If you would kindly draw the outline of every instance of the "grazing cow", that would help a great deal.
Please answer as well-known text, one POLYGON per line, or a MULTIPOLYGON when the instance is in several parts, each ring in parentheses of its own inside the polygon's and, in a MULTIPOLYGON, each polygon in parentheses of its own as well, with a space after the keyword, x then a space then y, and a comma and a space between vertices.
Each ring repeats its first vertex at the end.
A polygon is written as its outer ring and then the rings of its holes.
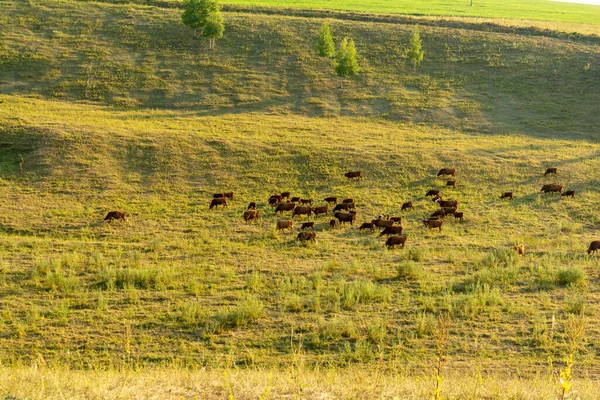
POLYGON ((463 221, 464 213, 462 212, 455 212, 454 214, 454 218, 457 219, 458 219, 462 222, 463 221))
POLYGON ((401 211, 403 211, 409 208, 414 210, 414 207, 412 202, 407 202, 402 204, 401 211))
POLYGON ((432 189, 427 192, 425 196, 427 197, 428 196, 438 196, 440 192, 439 190, 434 190, 432 189))
POLYGON ((340 203, 335 206, 333 210, 334 212, 342 210, 346 210, 355 209, 355 204, 353 203, 340 203))
POLYGON ((545 176, 549 174, 552 174, 557 175, 557 168, 549 168, 545 171, 544 176, 545 176))
POLYGON ((332 204, 337 204, 337 197, 328 197, 323 200, 326 202, 332 204))
POLYGON ((213 195, 213 198, 224 198, 222 197, 228 198, 232 200, 233 200, 234 195, 233 192, 226 192, 224 193, 218 193, 213 195))
POLYGON ((247 208, 247 210, 256 210, 257 205, 256 202, 250 202, 247 208))
POLYGON ((279 212, 279 213, 283 214, 284 211, 294 211, 294 210, 296 207, 296 203, 291 202, 287 203, 279 203, 275 209, 275 213, 279 212))
POLYGON ((574 190, 568 190, 561 194, 561 196, 571 196, 569 197, 574 198, 576 193, 574 190))
POLYGON ((431 228, 439 228, 440 233, 442 229, 443 221, 441 220, 424 220, 423 222, 426 227, 431 228))
POLYGON ((449 180, 446 182, 446 186, 449 187, 455 187, 456 183, 456 180, 449 180))
POLYGON ((356 214, 354 213, 346 213, 336 212, 335 214, 334 212, 334 217, 338 219, 340 223, 345 223, 349 222, 352 226, 356 218, 356 214))
POLYGON ((374 231, 374 225, 373 223, 365 222, 360 226, 359 230, 370 229, 372 231, 374 231))
POLYGON ((525 250, 524 245, 518 245, 513 247, 513 249, 517 251, 518 255, 524 256, 525 250))
POLYGON ((307 204, 312 205, 312 199, 300 199, 300 203, 303 204, 307 204))
POLYGON ((276 226, 277 230, 283 231, 284 229, 288 229, 293 230, 294 221, 292 220, 281 220, 277 222, 276 226))
POLYGON ((364 179, 361 171, 352 171, 344 174, 345 177, 349 179, 357 178, 360 180, 364 179))
POLYGON ((281 195, 282 200, 283 198, 287 198, 289 201, 291 193, 289 192, 282 192, 281 195))
POLYGON ((563 188, 563 185, 557 184, 544 184, 540 191, 543 191, 545 194, 550 193, 561 193, 563 188))
MULTIPOLYGON (((307 215, 307 217, 310 217, 312 212, 312 210, 310 206, 298 206, 294 208, 292 212, 292 220, 295 215, 307 215)), ((289 203, 292 204, 294 203, 289 203)))
POLYGON ((387 240, 385 244, 388 248, 393 248, 397 245, 401 245, 402 249, 403 248, 405 247, 405 243, 407 239, 407 236, 403 235, 404 236, 390 236, 387 240))
POLYGON ((325 214, 327 217, 328 213, 328 207, 326 204, 325 206, 321 206, 312 208, 312 212, 315 214, 315 218, 318 217, 319 214, 325 214))
POLYGON ((393 226, 395 222, 392 220, 387 220, 380 218, 378 218, 371 221, 371 223, 375 226, 379 228, 384 228, 393 226))
POLYGON ((444 216, 451 215, 453 215, 456 211, 457 210, 456 207, 445 207, 443 208, 442 208, 445 212, 444 216))
POLYGON ((315 222, 306 222, 302 224, 300 229, 302 230, 310 228, 313 230, 315 230, 315 222))
POLYGON ((432 218, 437 217, 442 217, 446 215, 446 211, 443 209, 438 210, 434 211, 431 215, 432 218))
POLYGON ((293 197, 291 198, 291 202, 299 202, 301 198, 302 197, 297 196, 299 197, 293 197))
POLYGON ((504 192, 501 196, 500 198, 502 199, 507 198, 511 200, 513 200, 514 195, 513 192, 504 192))
POLYGON ((269 197, 268 204, 273 206, 274 204, 275 206, 281 203, 282 199, 281 195, 277 194, 269 197))
POLYGON ((600 251, 600 240, 595 240, 597 241, 592 241, 587 251, 588 255, 589 255, 598 251, 599 249, 600 251))
POLYGON ((437 201, 440 206, 440 207, 444 208, 449 207, 453 207, 457 208, 458 204, 457 200, 441 200, 441 198, 437 200, 437 201))
POLYGON ((253 210, 249 210, 244 212, 243 215, 243 219, 247 222, 250 220, 258 220, 258 219, 260 212, 254 209, 253 210))
POLYGON ((309 241, 316 242, 316 233, 314 232, 300 232, 297 237, 296 240, 299 241, 309 241))
POLYGON ((112 220, 121 220, 125 222, 126 221, 125 216, 126 218, 126 212, 122 211, 112 211, 108 213, 104 219, 105 221, 107 220, 110 222, 112 222, 112 220))
POLYGON ((445 176, 449 175, 450 176, 455 177, 455 169, 453 168, 443 168, 438 172, 437 176, 445 176))
POLYGON ((341 202, 344 203, 354 203, 354 199, 350 198, 346 198, 348 199, 345 199, 341 202))
POLYGON ((223 205, 224 207, 228 206, 227 199, 226 197, 221 197, 223 198, 213 198, 210 204, 209 210, 210 209, 219 205, 223 205))
POLYGON ((400 224, 402 221, 402 217, 390 217, 388 214, 387 219, 388 220, 389 220, 393 221, 398 224, 400 224))
POLYGON ((379 236, 390 235, 401 234, 403 229, 403 227, 398 225, 395 226, 387 227, 381 232, 379 236))
POLYGON ((336 219, 331 219, 329 225, 330 223, 330 228, 335 228, 338 223, 337 223, 336 219))

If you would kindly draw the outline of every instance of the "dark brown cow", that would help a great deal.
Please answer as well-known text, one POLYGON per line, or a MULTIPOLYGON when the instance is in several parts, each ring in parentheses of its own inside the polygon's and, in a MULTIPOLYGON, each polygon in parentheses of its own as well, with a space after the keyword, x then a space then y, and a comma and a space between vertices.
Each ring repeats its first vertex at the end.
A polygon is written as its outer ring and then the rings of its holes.
POLYGON ((316 242, 316 233, 314 232, 300 232, 297 237, 296 240, 299 241, 309 241, 316 242))
POLYGON ((574 190, 568 190, 561 194, 561 196, 568 196, 566 197, 571 196, 569 197, 574 198, 576 193, 574 190))
POLYGON ((337 204, 337 197, 328 197, 323 200, 326 202, 332 204, 337 204))
POLYGON ((434 190, 432 189, 427 192, 425 196, 427 197, 428 196, 438 196, 440 192, 439 190, 434 190))
POLYGON ((452 215, 457 211, 456 207, 446 207, 442 208, 445 212, 444 216, 451 215, 452 215))
POLYGON ((514 246, 513 249, 516 250, 518 255, 524 256, 525 252, 525 248, 524 245, 516 245, 518 246, 514 246))
POLYGON ((434 211, 431 215, 432 219, 434 217, 442 217, 446 215, 446 211, 443 209, 438 210, 434 211))
POLYGON ((402 204, 401 211, 403 211, 409 208, 414 210, 414 207, 412 202, 407 202, 402 204))
POLYGON ((443 200, 440 199, 438 200, 437 201, 441 208, 449 207, 453 207, 457 208, 458 204, 457 200, 443 200))
MULTIPOLYGON (((307 217, 310 217, 312 212, 312 210, 310 206, 298 206, 294 208, 292 212, 292 219, 293 219, 295 215, 307 215, 307 217)), ((289 203, 292 204, 294 203, 289 203)))
POLYGON ((292 197, 291 200, 293 202, 299 202, 301 198, 302 197, 297 196, 299 197, 292 197))
POLYGON ((455 219, 459 219, 462 223, 464 217, 464 213, 462 212, 455 212, 454 215, 455 219))
POLYGON ((403 227, 398 225, 395 226, 387 227, 381 232, 379 236, 390 235, 401 234, 403 229, 403 227))
POLYGON ((352 171, 344 174, 345 177, 349 179, 357 178, 360 180, 364 179, 361 171, 352 171))
POLYGON ((549 175, 547 174, 552 174, 557 175, 557 168, 553 167, 555 168, 549 168, 545 171, 544 176, 549 175))
POLYGON ((514 195, 513 192, 504 192, 501 196, 500 198, 502 199, 507 198, 511 200, 513 200, 514 195))
POLYGON ((275 205, 275 206, 281 203, 282 199, 281 195, 277 194, 275 195, 270 196, 268 201, 269 205, 275 205))
POLYGON ((449 187, 455 187, 456 183, 456 180, 449 180, 446 182, 446 186, 449 187))
POLYGON ((112 222, 112 220, 119 220, 126 221, 125 217, 127 216, 126 212, 122 211, 112 211, 108 213, 104 219, 105 221, 107 220, 110 222, 112 222))
POLYGON ((291 202, 287 203, 279 203, 275 209, 275 213, 279 212, 280 213, 282 214, 285 211, 294 211, 294 210, 296 207, 296 203, 291 202))
POLYGON ((600 240, 596 240, 591 242, 587 251, 588 255, 589 255, 592 253, 594 253, 600 250, 600 240))
POLYGON ((281 195, 282 200, 283 198, 287 198, 289 201, 291 193, 289 192, 282 192, 281 195))
POLYGON ((251 220, 258 220, 258 219, 260 212, 256 210, 248 210, 243 213, 243 219, 247 222, 251 220))
POLYGON ((336 212, 335 214, 334 212, 334 217, 338 219, 340 223, 347 223, 349 222, 352 226, 356 218, 356 214, 354 213, 346 213, 336 212))
POLYGON ((405 247, 405 243, 407 239, 407 236, 403 235, 404 236, 390 236, 387 240, 385 244, 388 248, 393 248, 397 245, 401 245, 402 249, 403 248, 405 247))
POLYGON ((211 209, 219 205, 223 205, 224 207, 228 206, 227 199, 228 198, 223 197, 221 198, 213 198, 213 200, 211 202, 209 209, 211 209))
POLYGON ((346 210, 355 209, 355 204, 353 203, 340 203, 335 206, 333 210, 334 212, 342 210, 346 210))
POLYGON ((393 221, 398 224, 400 224, 402 221, 402 217, 390 217, 388 214, 387 219, 388 220, 389 220, 393 221))
POLYGON ((544 184, 540 191, 543 191, 545 194, 550 193, 561 193, 563 188, 563 185, 557 184, 544 184))
POLYGON ((247 210, 256 210, 257 205, 256 202, 250 202, 247 208, 247 210))
POLYGON ((328 207, 327 205, 325 206, 321 206, 312 208, 312 212, 315 214, 315 218, 318 217, 319 214, 325 214, 327 217, 328 213, 328 207))
POLYGON ((446 176, 448 175, 454 177, 455 175, 455 169, 453 168, 443 168, 438 172, 437 176, 446 176))
POLYGON ((342 203, 354 203, 354 199, 350 198, 347 198, 343 200, 342 203))
POLYGON ((379 218, 371 221, 371 223, 375 226, 379 228, 384 228, 393 226, 395 222, 392 220, 388 220, 379 218))
POLYGON ((283 231, 285 229, 289 229, 293 230, 294 222, 293 220, 281 220, 277 222, 276 226, 277 230, 283 231))
POLYGON ((300 203, 303 204, 307 204, 312 205, 312 199, 300 199, 300 203))
POLYGON ((310 228, 313 230, 315 230, 315 222, 306 222, 302 224, 300 229, 302 230, 310 228))
POLYGON ((331 219, 329 225, 330 223, 330 228, 335 228, 338 223, 337 222, 335 219, 331 219))
POLYGON ((439 228, 440 233, 442 229, 443 221, 441 220, 424 220, 423 222, 426 227, 431 228, 439 228))
POLYGON ((374 224, 372 223, 365 222, 360 226, 359 230, 370 229, 372 231, 374 231, 374 224))

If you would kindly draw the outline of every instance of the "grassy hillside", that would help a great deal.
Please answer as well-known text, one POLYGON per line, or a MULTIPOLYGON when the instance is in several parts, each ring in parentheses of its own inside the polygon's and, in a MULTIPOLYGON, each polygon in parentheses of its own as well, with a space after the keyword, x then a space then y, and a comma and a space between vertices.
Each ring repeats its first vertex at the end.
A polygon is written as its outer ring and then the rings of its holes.
POLYGON ((597 313, 600 258, 584 254, 590 241, 598 238, 600 145, 597 140, 598 46, 591 37, 580 41, 441 27, 422 27, 427 62, 415 72, 401 55, 412 25, 331 20, 338 38, 350 33, 358 43, 363 73, 340 91, 328 62, 312 55, 312 36, 321 19, 227 12, 227 34, 212 53, 179 24, 177 9, 51 1, 42 3, 13 1, 0 3, 0 72, 0 261, 2 364, 16 365, 32 362, 80 368, 163 366, 186 367, 274 367, 303 365, 331 369, 363 362, 410 375, 429 371, 435 359, 436 316, 447 312, 452 318, 446 365, 454 372, 468 366, 487 372, 531 374, 558 371, 569 348, 569 326, 587 319, 586 337, 577 341, 576 373, 597 376, 597 313), (317 200, 332 195, 357 199, 359 223, 381 214, 403 215, 408 247, 389 251, 383 248, 384 239, 350 226, 330 230, 327 217, 317 219, 317 244, 299 245, 293 233, 275 233, 277 217, 265 203, 269 195, 286 190, 317 200), (458 198, 465 222, 447 220, 441 233, 424 228, 420 221, 437 207, 423 196, 428 189, 441 188, 447 198, 458 198), (575 199, 539 194, 542 183, 559 182, 578 192, 575 199), (236 197, 228 209, 208 210, 211 194, 232 189, 236 197), (458 168, 457 189, 447 189, 435 172, 444 165, 458 168), (249 201, 258 201, 263 218, 247 225, 240 217, 249 201), (101 221, 107 211, 124 208, 131 216, 127 223, 101 221), (365 181, 346 181, 344 171, 362 169, 365 181), (401 214, 400 204, 412 199, 417 209, 401 214), (515 190, 515 201, 500 201, 501 192, 515 190), (544 169, 558 166, 559 176, 543 178, 544 169), (517 257, 511 246, 525 244, 526 257, 517 257))

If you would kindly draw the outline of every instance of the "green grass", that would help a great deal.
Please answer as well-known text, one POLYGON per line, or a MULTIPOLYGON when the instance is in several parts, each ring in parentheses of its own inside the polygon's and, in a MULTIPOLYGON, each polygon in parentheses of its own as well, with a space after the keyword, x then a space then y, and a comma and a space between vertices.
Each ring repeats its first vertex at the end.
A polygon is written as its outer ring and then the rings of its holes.
MULTIPOLYGON (((598 179, 600 145, 597 139, 598 48, 592 37, 576 40, 485 31, 468 28, 422 27, 426 62, 414 72, 401 54, 413 26, 333 20, 337 38, 350 33, 359 44, 363 73, 340 91, 328 63, 312 54, 313 35, 322 19, 226 12, 227 32, 213 53, 178 23, 178 10, 98 3, 8 2, 0 4, 3 40, 0 46, 0 259, 2 364, 20 365, 42 360, 51 367, 127 369, 148 366, 274 368, 293 365, 335 369, 360 362, 420 374, 430 368, 435 357, 434 326, 436 315, 448 312, 452 319, 446 366, 458 370, 467 363, 489 372, 516 371, 528 376, 548 370, 547 359, 561 360, 566 350, 565 325, 572 314, 583 314, 596 321, 600 260, 584 253, 600 225, 598 179), (317 243, 299 245, 295 234, 274 231, 278 218, 265 203, 269 195, 286 190, 317 201, 331 195, 356 199, 359 223, 381 214, 399 215, 402 202, 413 200, 416 210, 403 213, 406 249, 385 250, 383 237, 351 227, 329 229, 329 216, 317 219, 317 243), (458 199, 466 221, 445 220, 443 232, 426 229, 420 222, 437 207, 423 195, 430 188, 440 188, 447 197, 458 199), (574 200, 540 193, 541 184, 558 181, 579 192, 574 200), (457 167, 457 188, 448 190, 434 173, 443 166, 457 167), (226 209, 208 210, 213 192, 235 191, 235 198, 226 209), (240 216, 249 201, 258 201, 262 219, 245 224, 240 216), (107 211, 125 209, 130 216, 128 222, 102 222, 107 211), (344 171, 362 169, 364 181, 346 181, 344 171), (511 246, 524 243, 527 255, 518 258, 511 246), (544 169, 557 165, 559 176, 543 178, 544 169), (499 195, 514 190, 515 201, 500 201, 499 195)), ((594 377, 598 372, 595 353, 596 324, 590 324, 586 341, 576 356, 576 367, 594 377)))

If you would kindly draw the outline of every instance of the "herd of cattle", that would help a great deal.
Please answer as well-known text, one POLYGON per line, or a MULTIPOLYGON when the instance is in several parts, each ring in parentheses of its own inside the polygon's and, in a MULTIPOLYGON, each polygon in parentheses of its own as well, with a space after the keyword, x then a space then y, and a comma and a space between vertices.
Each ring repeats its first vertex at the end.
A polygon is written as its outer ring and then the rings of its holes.
MULTIPOLYGON (((332 210, 334 219, 330 219, 329 226, 333 228, 348 223, 353 226, 356 221, 357 212, 354 199, 348 198, 338 202, 338 197, 328 197, 323 199, 324 205, 313 207, 313 200, 299 197, 292 197, 290 192, 271 195, 268 200, 268 204, 274 209, 275 214, 291 213, 290 219, 276 221, 276 231, 294 230, 294 216, 317 217, 322 214, 328 216, 330 206, 334 206, 332 210)), ((381 231, 378 237, 389 236, 384 245, 391 249, 398 245, 404 248, 407 238, 403 231, 401 216, 392 217, 388 215, 380 215, 370 221, 360 225, 359 230, 381 231)), ((432 196, 432 200, 441 207, 422 221, 425 227, 442 230, 444 218, 450 216, 463 222, 464 211, 458 211, 458 200, 444 200, 439 190, 433 189, 424 194, 427 198, 432 196)), ((300 228, 301 232, 297 236, 297 240, 304 242, 309 241, 316 242, 315 222, 303 222, 300 228), (310 228, 311 232, 303 231, 310 228)), ((220 206, 227 207, 229 201, 234 199, 233 191, 214 194, 209 207, 211 209, 220 206)), ((564 185, 556 184, 545 184, 540 190, 545 193, 559 193, 563 196, 575 197, 575 191, 569 190, 562 193, 564 185)), ((246 222, 259 219, 260 215, 256 202, 250 202, 242 217, 246 222)), ((111 211, 104 219, 110 221, 114 220, 125 220, 126 213, 122 211, 111 211)), ((455 168, 443 168, 437 173, 438 177, 450 176, 454 178, 457 174, 455 168)), ((352 171, 343 175, 347 178, 363 180, 363 175, 361 171, 352 171)), ((590 243, 587 253, 590 254, 600 250, 600 239, 590 243)), ((409 201, 402 204, 401 211, 414 210, 413 202, 409 201)), ((512 200, 515 192, 504 192, 499 198, 512 200)), ((543 176, 551 174, 557 175, 557 168, 548 168, 543 176)), ((524 255, 524 245, 520 245, 513 247, 520 255, 524 255)), ((446 181, 446 186, 455 187, 456 179, 446 181)))

